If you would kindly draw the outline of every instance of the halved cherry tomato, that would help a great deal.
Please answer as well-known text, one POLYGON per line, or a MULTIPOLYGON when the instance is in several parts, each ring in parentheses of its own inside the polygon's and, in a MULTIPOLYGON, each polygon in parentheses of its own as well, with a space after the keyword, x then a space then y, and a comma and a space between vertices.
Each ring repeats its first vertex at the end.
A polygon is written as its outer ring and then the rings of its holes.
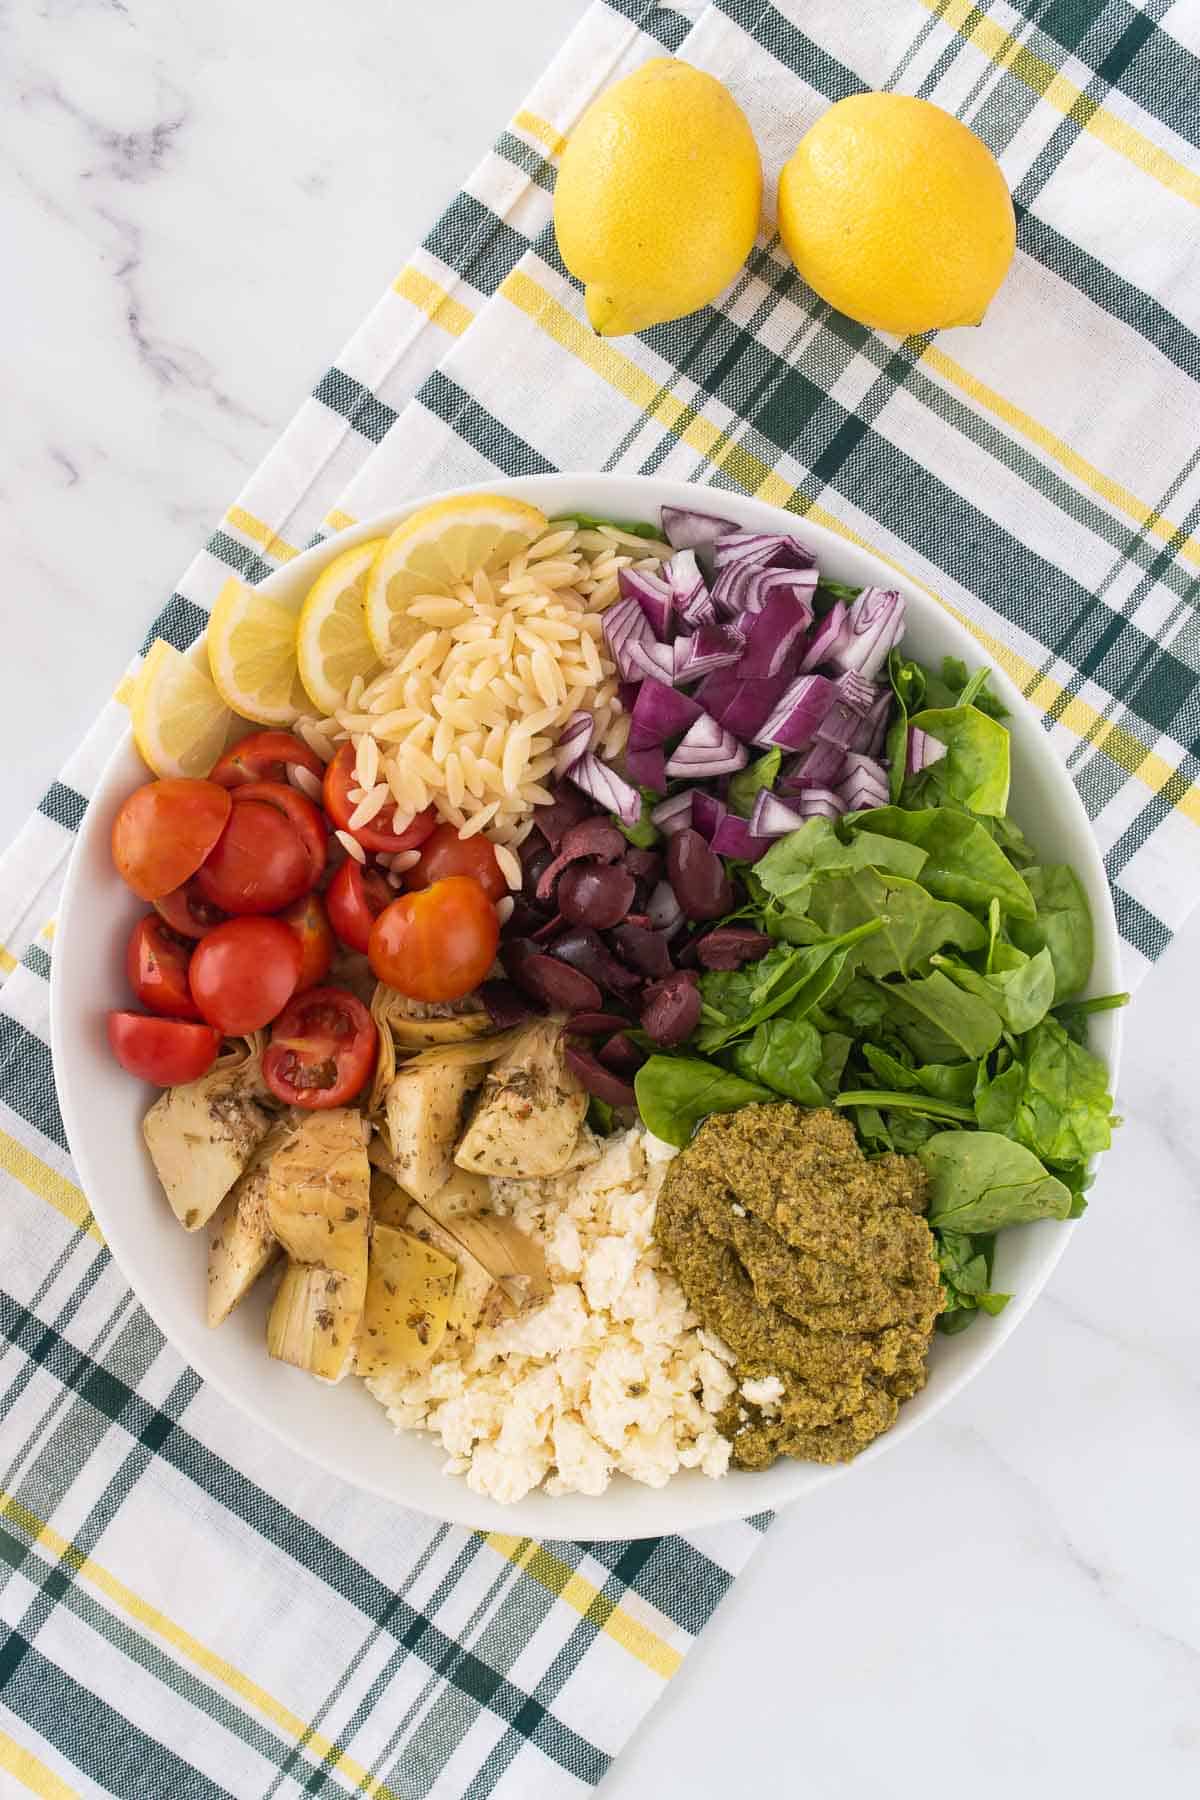
MULTIPOLYGON (((398 833, 392 829, 396 808, 388 804, 367 824, 354 828, 351 834, 366 850, 391 854, 411 849, 423 843, 435 828, 437 816, 433 806, 418 814, 404 830, 398 833)), ((323 800, 325 810, 337 829, 350 830, 349 821, 357 804, 349 799, 349 791, 358 787, 355 771, 355 749, 348 741, 341 746, 324 771, 323 800)))
POLYGON ((209 1025, 134 1013, 129 1011, 111 1011, 107 1019, 107 1033, 111 1049, 123 1068, 140 1079, 164 1087, 197 1080, 213 1065, 220 1047, 220 1032, 209 1025))
POLYGON ((196 887, 203 898, 235 915, 260 914, 276 912, 307 892, 312 886, 312 861, 307 847, 288 817, 274 805, 252 800, 232 805, 229 822, 213 850, 196 875, 196 887))
POLYGON ((192 878, 180 887, 154 901, 155 910, 171 929, 184 937, 196 939, 227 919, 228 913, 204 899, 196 884, 196 877, 192 878))
POLYGON ((344 1105, 359 1093, 374 1071, 378 1037, 376 1025, 364 1004, 348 991, 327 985, 297 996, 275 1022, 263 1061, 263 1075, 272 1092, 283 1101, 313 1111, 344 1105))
POLYGON ((229 820, 232 802, 227 791, 209 780, 169 778, 147 783, 126 797, 112 826, 112 854, 119 874, 142 900, 153 901, 189 880, 211 851, 229 820))
POLYGON ((152 1011, 183 1019, 198 1020, 201 1016, 191 995, 188 980, 188 968, 193 948, 192 943, 169 929, 156 911, 141 919, 135 927, 127 946, 126 967, 129 982, 139 1002, 152 1011))
POLYGON ((295 902, 278 916, 297 934, 301 949, 301 967, 295 991, 300 993, 323 981, 331 966, 336 947, 325 905, 317 894, 310 893, 295 902))
POLYGON ((280 1013, 296 989, 302 965, 301 946, 296 932, 281 920, 270 918, 236 918, 206 934, 193 954, 189 972, 191 992, 203 1018, 228 1035, 241 1035, 262 1028, 280 1013))
POLYGON ((210 779, 224 787, 233 788, 245 783, 263 781, 286 782, 288 766, 302 767, 320 783, 325 769, 320 758, 297 735, 281 730, 263 730, 249 734, 224 753, 213 770, 210 779))
POLYGON ((328 832, 324 816, 319 806, 286 783, 265 781, 241 784, 232 791, 234 807, 253 800, 272 805, 287 818, 297 831, 310 862, 310 886, 315 885, 324 869, 327 855, 328 832))
POLYGON ((494 961, 499 938, 496 910, 478 882, 467 876, 451 876, 392 902, 373 924, 367 949, 372 969, 379 980, 411 998, 428 1002, 460 999, 486 977, 494 961))
POLYGON ((325 895, 330 922, 341 941, 353 950, 366 954, 373 921, 396 897, 380 870, 362 867, 348 856, 334 874, 325 895))
POLYGON ((420 861, 405 874, 405 886, 411 890, 422 889, 443 878, 454 875, 469 876, 476 880, 493 902, 499 901, 509 890, 490 843, 479 833, 463 840, 453 824, 444 823, 437 826, 421 847, 420 861))

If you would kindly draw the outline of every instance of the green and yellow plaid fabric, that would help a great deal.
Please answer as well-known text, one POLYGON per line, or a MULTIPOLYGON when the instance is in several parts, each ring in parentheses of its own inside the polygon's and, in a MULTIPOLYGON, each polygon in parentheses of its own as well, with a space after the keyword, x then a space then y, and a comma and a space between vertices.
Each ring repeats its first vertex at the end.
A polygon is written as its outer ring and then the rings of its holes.
MULTIPOLYGON (((565 467, 640 470, 758 495, 871 546, 963 620, 1026 692, 1075 778, 1105 852, 1133 985, 1170 941, 1200 885, 1200 639, 1195 598, 1200 555, 1200 110, 1200 11, 1185 0, 993 0, 600 1, 310 398, 182 580, 149 634, 189 644, 230 567, 254 582, 319 537, 422 491, 565 467), (895 342, 835 316, 801 285, 769 228, 722 306, 616 344, 595 339, 556 252, 550 219, 556 160, 580 110, 618 74, 669 51, 726 80, 749 114, 763 149, 769 188, 802 131, 833 99, 883 87, 927 96, 965 119, 999 155, 1017 203, 1019 252, 983 328, 895 342)), ((0 1786, 6 1791, 208 1800, 216 1795, 557 1796, 595 1783, 686 1653, 768 1524, 766 1517, 684 1539, 550 1544, 469 1533, 383 1506, 255 1438, 173 1353, 124 1285, 74 1178, 54 1091, 46 1002, 56 900, 74 831, 126 715, 117 699, 0 865, 0 1181, 4 1189, 0 1495, 0 1786)))

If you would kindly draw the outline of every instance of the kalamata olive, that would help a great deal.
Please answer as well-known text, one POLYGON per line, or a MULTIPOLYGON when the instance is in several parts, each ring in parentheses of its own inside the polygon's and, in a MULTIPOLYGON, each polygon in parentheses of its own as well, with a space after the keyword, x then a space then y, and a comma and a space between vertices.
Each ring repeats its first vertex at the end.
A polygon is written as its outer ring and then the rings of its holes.
POLYGON ((557 903, 562 916, 571 923, 606 929, 616 925, 625 918, 633 902, 636 884, 633 876, 622 864, 574 863, 561 874, 557 891, 557 903))
POLYGON ((772 938, 750 926, 733 925, 717 927, 698 940, 696 947, 697 959, 704 968, 712 970, 734 970, 747 962, 759 960, 771 948, 772 938))
POLYGON ((478 990, 480 998, 492 1024, 498 1029, 508 1029, 521 1023, 530 1018, 536 1010, 526 994, 520 991, 511 980, 494 979, 483 982, 478 990))
MULTIPOLYGON (((587 926, 575 926, 561 933, 549 946, 554 956, 578 969, 603 987, 620 996, 633 994, 641 989, 643 977, 625 968, 606 947, 596 931, 587 926)), ((600 1007, 598 997, 589 1010, 596 1010, 600 1007)))
POLYGON ((588 975, 553 956, 534 949, 521 960, 513 975, 518 984, 552 1009, 565 1012, 599 1010, 602 998, 600 988, 588 975))
POLYGON ((661 854, 655 850, 630 847, 625 851, 624 862, 626 867, 639 883, 645 884, 647 892, 658 882, 662 875, 663 863, 661 854))
POLYGON ((698 832, 689 827, 673 834, 666 849, 668 878, 684 913, 691 919, 717 919, 732 909, 734 897, 732 883, 719 856, 713 851, 698 832))
POLYGON ((529 937, 546 923, 545 908, 534 908, 522 895, 515 895, 513 909, 504 928, 505 937, 529 937))
POLYGON ((599 1060, 606 1066, 622 1076, 632 1076, 646 1059, 645 1053, 623 1031, 610 1037, 598 1052, 599 1060))
POLYGON ((520 985, 520 970, 530 956, 537 953, 537 946, 527 937, 510 937, 502 940, 498 952, 501 963, 508 977, 520 985))
POLYGON ((698 962, 698 946, 701 939, 696 935, 691 935, 674 940, 672 950, 673 957, 676 969, 688 971, 695 977, 695 972, 698 962))
POLYGON ((607 1036, 627 1029, 629 1021, 617 1015, 604 1012, 579 1012, 569 1018, 564 1029, 573 1035, 598 1036, 607 1036))
POLYGON ((546 908, 544 903, 538 901, 537 888, 540 878, 553 861, 553 852, 532 835, 522 846, 523 887, 522 892, 527 903, 538 908, 544 914, 546 908), (535 846, 527 855, 523 854, 529 845, 535 846))
POLYGON ((652 926, 670 936, 683 924, 684 915, 670 883, 665 879, 658 882, 651 892, 647 904, 648 921, 652 926))
POLYGON ((673 966, 667 939, 664 935, 631 922, 615 926, 611 934, 613 944, 619 956, 632 967, 651 978, 662 978, 669 974, 673 966))
POLYGON ((592 811, 591 801, 579 790, 566 784, 556 789, 554 799, 550 804, 536 808, 534 819, 539 831, 551 850, 557 852, 564 833, 574 824, 590 815, 592 811))
POLYGON ((701 1009, 701 998, 696 978, 688 971, 677 971, 662 981, 654 983, 644 992, 641 1016, 642 1027, 655 1041, 666 1047, 683 1043, 692 1033, 699 1021, 701 1009))
POLYGON ((611 1105, 619 1107, 631 1107, 637 1105, 634 1089, 613 1072, 607 1069, 589 1053, 567 1044, 564 1050, 565 1061, 587 1092, 611 1105))
POLYGON ((621 832, 606 819, 596 816, 580 821, 563 834, 556 857, 541 871, 535 890, 538 901, 547 902, 553 900, 555 885, 563 869, 573 862, 588 858, 607 865, 621 860, 628 845, 621 832))
POLYGON ((537 944, 543 944, 552 938, 562 929, 563 923, 561 914, 555 911, 549 920, 539 924, 537 929, 530 934, 532 941, 537 944))

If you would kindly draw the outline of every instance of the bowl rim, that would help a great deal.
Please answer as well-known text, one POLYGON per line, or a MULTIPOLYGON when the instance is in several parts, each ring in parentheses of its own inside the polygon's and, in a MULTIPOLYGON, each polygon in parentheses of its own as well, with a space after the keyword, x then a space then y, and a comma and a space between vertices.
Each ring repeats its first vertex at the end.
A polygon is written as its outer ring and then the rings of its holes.
MULTIPOLYGON (((90 1057, 70 1004, 72 963, 84 953, 75 922, 86 917, 84 843, 89 841, 116 773, 133 746, 128 728, 106 762, 72 851, 60 907, 51 977, 51 1039, 58 1097, 73 1162, 109 1249, 138 1300, 176 1351, 229 1403, 299 1455, 349 1484, 397 1505, 469 1527, 563 1538, 637 1538, 692 1530, 777 1509, 872 1462, 908 1438, 959 1394, 1009 1339, 1048 1282, 1071 1239, 1072 1223, 1055 1221, 1039 1266, 997 1318, 989 1318, 973 1359, 945 1377, 917 1415, 902 1409, 896 1423, 849 1463, 828 1466, 782 1460, 765 1472, 732 1472, 719 1481, 691 1477, 676 1519, 670 1516, 679 1476, 659 1490, 623 1482, 635 1497, 619 1512, 647 1518, 642 1524, 607 1517, 604 1497, 564 1496, 552 1500, 538 1492, 506 1506, 474 1494, 461 1477, 446 1475, 436 1511, 420 1497, 406 1496, 394 1485, 346 1468, 331 1452, 297 1434, 205 1357, 205 1337, 176 1322, 138 1256, 133 1225, 106 1193, 105 1172, 90 1143, 85 1068, 90 1057)), ((870 550, 803 516, 725 489, 640 475, 578 471, 478 481, 406 499, 307 548, 260 583, 262 593, 280 599, 301 581, 307 586, 332 558, 370 537, 384 535, 416 510, 456 495, 486 492, 527 500, 552 516, 573 510, 631 518, 630 488, 644 492, 646 516, 669 504, 730 515, 749 528, 798 532, 810 540, 823 568, 833 563, 840 578, 896 588, 919 616, 935 619, 946 640, 945 652, 993 669, 992 686, 1007 707, 1041 727, 1038 715, 952 609, 870 550)), ((1120 984, 1120 941, 1101 854, 1077 789, 1048 741, 1043 762, 1059 805, 1072 809, 1088 843, 1096 945, 1091 988, 1109 992, 1120 984)), ((1104 1052, 1112 1087, 1118 1080, 1123 1022, 1118 1012, 1103 1015, 1104 1052)), ((203 658, 203 633, 187 653, 203 658)))

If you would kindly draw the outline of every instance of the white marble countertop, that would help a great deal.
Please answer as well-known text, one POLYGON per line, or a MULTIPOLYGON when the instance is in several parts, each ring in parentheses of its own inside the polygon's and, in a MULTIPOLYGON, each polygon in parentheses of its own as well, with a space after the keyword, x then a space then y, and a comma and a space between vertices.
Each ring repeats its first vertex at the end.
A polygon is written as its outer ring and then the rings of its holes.
MULTIPOLYGON (((6 704, 0 724, 0 840, 7 841, 99 705, 194 549, 584 9, 584 0, 443 0, 429 9, 395 0, 325 1, 43 0, 0 13, 0 172, 7 276, 0 290, 0 521, 6 704)), ((1200 986, 1200 918, 1145 989, 1129 1021, 1120 1097, 1126 1121, 1091 1211, 1046 1294, 1005 1352, 916 1439, 783 1517, 683 1670, 605 1782, 610 1799, 748 1792, 848 1800, 961 1790, 976 1800, 1010 1800, 1014 1793, 1180 1798, 1200 1791, 1200 1221, 1194 1001, 1200 986)))

